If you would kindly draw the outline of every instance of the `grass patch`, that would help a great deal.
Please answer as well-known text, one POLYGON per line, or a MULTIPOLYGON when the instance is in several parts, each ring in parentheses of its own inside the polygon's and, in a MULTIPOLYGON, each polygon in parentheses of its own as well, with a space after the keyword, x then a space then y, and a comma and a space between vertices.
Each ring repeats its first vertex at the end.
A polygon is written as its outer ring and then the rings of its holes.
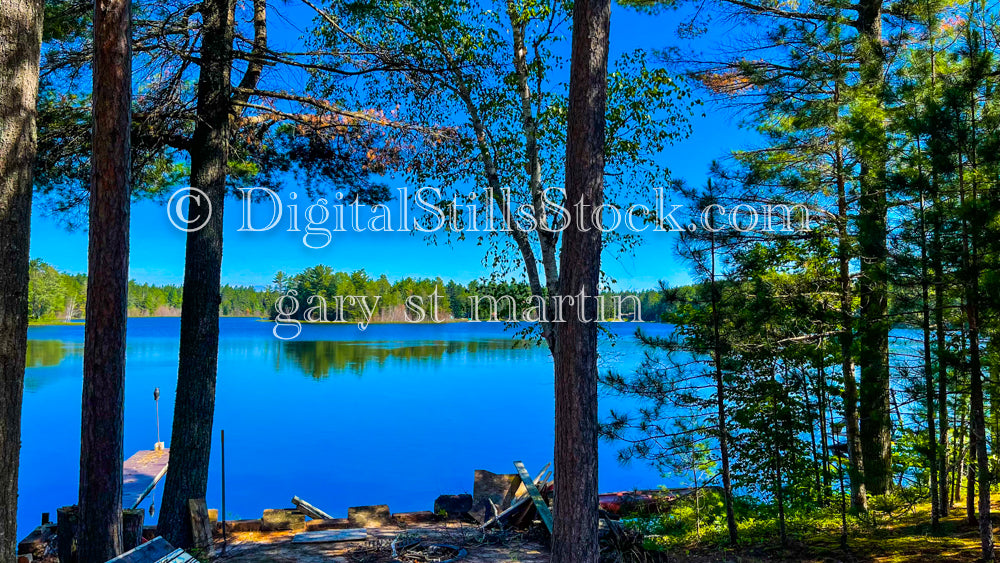
MULTIPOLYGON (((691 498, 675 502, 669 514, 625 519, 627 525, 645 534, 645 548, 662 552, 672 560, 705 561, 847 561, 893 563, 916 563, 948 561, 978 561, 980 557, 979 529, 977 524, 966 524, 964 510, 953 508, 950 515, 942 519, 938 531, 930 529, 930 504, 901 497, 872 499, 872 511, 866 516, 847 515, 847 546, 841 546, 842 523, 838 506, 786 511, 787 545, 781 545, 779 520, 769 505, 754 505, 744 499, 737 502, 738 546, 729 545, 724 509, 718 494, 706 492, 695 511, 691 498)), ((995 535, 998 519, 994 518, 995 535)), ((998 511, 994 500, 994 515, 998 511)))

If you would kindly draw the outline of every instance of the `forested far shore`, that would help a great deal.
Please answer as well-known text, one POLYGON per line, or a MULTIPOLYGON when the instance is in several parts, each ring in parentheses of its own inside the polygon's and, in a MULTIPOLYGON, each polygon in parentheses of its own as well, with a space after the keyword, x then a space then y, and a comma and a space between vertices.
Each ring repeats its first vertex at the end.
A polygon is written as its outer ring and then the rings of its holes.
MULTIPOLYGON (((275 318, 275 305, 280 296, 294 291, 302 303, 296 316, 300 318, 308 306, 305 302, 312 296, 321 297, 331 304, 339 297, 379 296, 379 315, 373 322, 404 322, 403 310, 405 299, 411 295, 428 296, 437 291, 442 314, 451 320, 471 319, 475 296, 485 299, 492 298, 499 300, 497 318, 504 319, 511 317, 509 302, 514 302, 518 311, 526 310, 531 294, 527 284, 513 281, 501 282, 474 279, 466 284, 436 279, 408 277, 392 281, 384 274, 374 277, 362 269, 353 272, 335 271, 326 265, 318 265, 293 275, 278 271, 269 284, 238 286, 226 284, 221 287, 220 316, 275 318), (509 296, 511 300, 499 298, 509 296)), ((33 323, 57 322, 84 319, 87 294, 87 275, 62 272, 40 259, 31 260, 29 284, 29 317, 33 323)), ((180 316, 183 294, 183 286, 170 284, 158 285, 129 280, 128 289, 128 317, 167 317, 180 316)), ((639 318, 632 315, 633 305, 631 299, 624 307, 631 320, 659 321, 669 308, 659 290, 605 292, 605 318, 615 318, 615 297, 635 296, 639 318)), ((352 319, 357 311, 357 306, 347 306, 344 311, 346 320, 352 319)))
MULTIPOLYGON (((76 320, 84 318, 87 295, 87 274, 73 274, 62 272, 40 259, 34 259, 30 263, 28 305, 31 322, 51 322, 76 320)), ((128 317, 180 316, 183 288, 177 285, 154 285, 130 280, 128 284, 128 317)), ((221 287, 220 316, 255 317, 267 316, 268 309, 273 306, 274 299, 270 291, 249 286, 234 286, 226 284, 221 287)))
MULTIPOLYGON (((509 295, 519 312, 529 309, 531 296, 530 288, 524 282, 476 280, 464 284, 438 279, 405 277, 392 282, 385 274, 374 277, 362 269, 353 272, 335 271, 326 265, 317 265, 292 276, 280 270, 268 284, 242 286, 226 284, 221 287, 220 315, 228 317, 256 317, 273 319, 276 314, 275 305, 280 296, 293 290, 302 303, 296 315, 299 319, 308 307, 306 300, 315 294, 332 303, 337 297, 358 296, 379 296, 380 315, 373 322, 402 322, 405 298, 413 295, 429 297, 437 288, 442 314, 456 320, 473 318, 472 308, 477 300, 485 308, 490 297, 498 300, 497 317, 503 319, 518 316, 509 310, 509 300, 499 298, 509 295)), ((40 259, 31 260, 29 287, 29 317, 32 323, 65 322, 84 319, 87 289, 87 275, 62 272, 40 259)), ((635 291, 604 291, 604 319, 614 319, 621 311, 615 311, 616 298, 622 298, 621 307, 629 320, 649 322, 670 321, 678 303, 687 300, 697 293, 699 283, 672 288, 674 302, 665 298, 661 288, 635 291), (634 296, 637 301, 638 316, 633 314, 633 301, 625 299, 634 296)), ((128 317, 180 317, 183 286, 170 284, 158 285, 130 280, 128 287, 128 317)), ((920 312, 913 307, 912 288, 898 287, 891 292, 890 309, 899 326, 918 326, 918 319, 909 319, 920 312)), ((354 319, 358 305, 344 307, 345 320, 354 319)))

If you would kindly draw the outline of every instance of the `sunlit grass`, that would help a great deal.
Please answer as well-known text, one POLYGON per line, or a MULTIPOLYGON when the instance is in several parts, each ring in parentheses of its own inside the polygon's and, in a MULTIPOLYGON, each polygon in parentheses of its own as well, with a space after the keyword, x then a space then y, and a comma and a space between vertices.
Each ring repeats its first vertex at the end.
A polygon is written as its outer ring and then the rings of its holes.
MULTIPOLYGON (((631 520, 630 524, 646 533, 646 547, 681 555, 695 555, 703 557, 739 555, 760 561, 837 561, 849 560, 894 563, 899 562, 978 561, 980 556, 979 527, 966 522, 964 507, 953 507, 949 516, 942 518, 938 532, 930 528, 930 502, 919 502, 882 518, 847 516, 848 535, 846 548, 841 545, 842 521, 838 505, 821 509, 805 510, 786 514, 787 547, 781 545, 778 519, 770 514, 752 515, 745 506, 739 511, 738 524, 740 543, 735 549, 728 545, 728 532, 714 499, 710 497, 701 507, 703 522, 699 530, 693 526, 693 517, 688 506, 678 506, 676 515, 631 520)), ((994 515, 998 512, 997 501, 999 497, 994 496, 994 515)))

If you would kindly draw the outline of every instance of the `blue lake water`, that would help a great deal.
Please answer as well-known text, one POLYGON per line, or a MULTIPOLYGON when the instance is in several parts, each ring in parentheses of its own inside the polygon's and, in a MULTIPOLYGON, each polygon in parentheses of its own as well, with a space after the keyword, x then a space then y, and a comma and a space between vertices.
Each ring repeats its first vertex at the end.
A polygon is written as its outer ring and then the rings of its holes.
MULTIPOLYGON (((553 379, 551 358, 545 347, 525 345, 496 323, 370 325, 364 332, 353 325, 311 325, 294 341, 280 341, 271 334, 274 325, 250 319, 223 318, 221 326, 214 440, 207 498, 210 507, 220 507, 221 489, 219 430, 226 430, 227 514, 230 519, 259 517, 265 508, 288 507, 294 494, 336 516, 346 516, 348 506, 387 503, 393 512, 430 510, 437 495, 471 492, 475 468, 510 474, 513 460, 523 460, 531 473, 551 461, 553 444, 553 379)), ((84 325, 30 327, 24 401, 18 516, 19 538, 39 523, 40 514, 76 502, 78 485, 84 325)), ((179 345, 179 318, 135 318, 128 321, 125 433, 125 455, 153 447, 157 431, 152 389, 160 387, 160 435, 169 448, 179 345)), ((601 442, 600 485, 602 491, 655 487, 665 481, 654 469, 640 462, 623 467, 616 459, 617 444, 601 442)), ((631 369, 641 360, 642 350, 632 336, 635 324, 607 325, 615 338, 601 337, 602 369, 631 369)), ((629 406, 602 393, 601 414, 629 406)), ((653 334, 669 332, 669 326, 645 324, 642 329, 653 334)), ((159 504, 160 483, 155 498, 143 502, 159 504)))

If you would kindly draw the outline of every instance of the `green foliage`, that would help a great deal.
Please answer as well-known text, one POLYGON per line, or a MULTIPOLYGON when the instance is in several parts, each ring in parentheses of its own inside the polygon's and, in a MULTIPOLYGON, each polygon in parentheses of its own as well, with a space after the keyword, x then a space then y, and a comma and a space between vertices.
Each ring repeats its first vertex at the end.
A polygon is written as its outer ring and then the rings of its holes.
MULTIPOLYGON (((29 283, 29 318, 34 321, 45 321, 82 319, 85 313, 87 277, 83 274, 68 274, 60 272, 41 260, 37 259, 31 261, 29 283)), ((181 286, 142 284, 130 280, 128 286, 128 315, 133 316, 179 316, 182 303, 182 290, 181 286)), ((253 287, 224 285, 221 289, 220 316, 239 316, 266 317, 274 301, 274 293, 269 290, 260 290, 253 287)))
POLYGON ((883 530, 888 526, 899 521, 906 515, 915 513, 917 503, 925 502, 929 494, 926 487, 920 488, 911 488, 897 489, 887 494, 869 496, 869 511, 856 514, 859 525, 865 530, 871 532, 878 532, 883 530))
POLYGON ((84 276, 74 276, 62 274, 41 260, 36 259, 31 261, 29 268, 29 294, 28 298, 29 318, 35 320, 71 319, 81 313, 86 299, 86 281, 84 276))
MULTIPOLYGON (((626 524, 646 535, 647 548, 670 551, 675 551, 695 547, 714 549, 727 546, 729 537, 726 526, 724 504, 721 492, 709 489, 703 492, 700 502, 700 511, 696 511, 693 496, 684 497, 673 503, 667 513, 653 517, 628 519, 626 524), (700 526, 697 520, 700 513, 700 526)), ((761 503, 751 497, 737 497, 734 504, 741 546, 772 545, 780 534, 778 515, 772 505, 761 503)), ((806 540, 817 535, 831 536, 840 534, 841 521, 839 512, 834 507, 822 508, 810 507, 793 511, 786 515, 787 532, 793 539, 806 540)), ((849 516, 849 525, 852 530, 861 530, 863 525, 861 521, 849 516)))

